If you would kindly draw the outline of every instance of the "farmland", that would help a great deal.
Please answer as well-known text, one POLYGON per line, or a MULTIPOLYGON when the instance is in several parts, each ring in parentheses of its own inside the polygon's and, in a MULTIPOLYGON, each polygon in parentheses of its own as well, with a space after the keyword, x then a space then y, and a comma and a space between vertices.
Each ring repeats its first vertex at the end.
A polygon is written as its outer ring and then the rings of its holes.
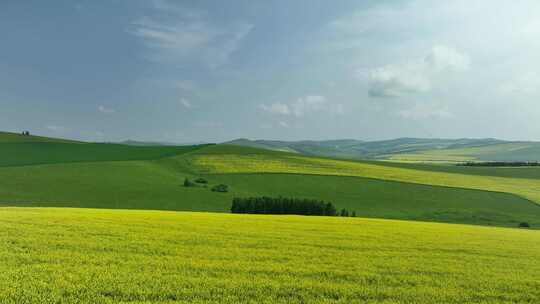
POLYGON ((199 213, 82 209, 29 208, 0 208, 0 260, 0 303, 69 303, 76 302, 109 303, 125 302, 138 303, 209 302, 218 300, 227 303, 250 302, 279 303, 332 302, 339 303, 362 302, 407 303, 533 303, 540 300, 537 275, 540 271, 540 236, 536 231, 472 226, 348 218, 242 215, 199 213))
POLYGON ((540 143, 524 141, 506 141, 488 138, 484 139, 472 139, 464 138, 460 139, 418 138, 398 138, 398 139, 374 141, 344 140, 300 141, 295 142, 239 139, 234 140, 228 143, 242 146, 259 148, 277 151, 288 151, 307 155, 348 159, 374 159, 413 163, 459 163, 469 161, 540 161, 540 143))
POLYGON ((352 176, 359 176, 380 179, 424 184, 512 193, 523 197, 540 204, 540 180, 531 178, 514 178, 495 176, 466 174, 466 168, 460 168, 461 172, 449 172, 417 169, 413 166, 405 167, 387 165, 383 163, 372 162, 350 161, 309 157, 275 152, 271 154, 261 153, 249 148, 243 148, 239 151, 235 151, 229 147, 222 147, 218 146, 202 150, 189 159, 198 170, 208 173, 289 173, 352 176))
MULTIPOLYGON (((61 144, 57 153, 43 153, 40 147, 49 147, 49 141, 20 147, 17 158, 4 158, 6 165, 0 168, 0 205, 9 206, 75 207, 98 208, 228 212, 233 196, 241 197, 267 195, 321 199, 333 202, 337 207, 356 211, 358 216, 368 217, 516 227, 520 222, 528 222, 534 227, 540 227, 540 207, 518 195, 473 189, 432 186, 437 180, 425 180, 425 174, 441 175, 452 182, 459 182, 461 178, 509 180, 518 183, 524 179, 505 177, 495 177, 438 171, 441 166, 427 167, 423 166, 402 167, 379 162, 345 162, 235 146, 221 145, 177 147, 136 147, 106 144, 88 144, 89 150, 84 150, 85 144, 61 144), (228 193, 214 193, 203 187, 187 188, 181 186, 185 178, 195 178, 202 175, 212 184, 228 184, 232 190, 228 193), (125 161, 111 161, 124 155, 125 161)), ((533 177, 524 180, 530 183, 537 183, 533 177)), ((463 171, 470 168, 456 168, 463 171)))
POLYGON ((26 141, 3 140, 0 178, 0 303, 178 303, 182 302, 265 303, 466 303, 534 303, 540 299, 538 277, 540 210, 536 197, 540 177, 536 169, 473 168, 364 161, 347 161, 228 145, 213 145, 174 147, 65 142, 31 137, 26 141), (354 209, 360 218, 253 215, 228 214, 232 198, 264 195, 294 197, 330 201, 338 208, 354 209), (182 187, 184 179, 206 178, 208 185, 227 184, 231 190, 227 193, 216 193, 203 186, 182 187), (534 229, 515 229, 522 222, 528 222, 534 229))

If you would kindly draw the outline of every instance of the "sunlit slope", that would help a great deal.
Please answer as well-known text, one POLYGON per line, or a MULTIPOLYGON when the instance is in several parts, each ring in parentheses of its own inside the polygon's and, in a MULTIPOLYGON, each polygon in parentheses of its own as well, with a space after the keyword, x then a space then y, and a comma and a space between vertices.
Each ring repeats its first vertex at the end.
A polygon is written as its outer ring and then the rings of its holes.
POLYGON ((540 180, 521 178, 512 178, 492 176, 469 175, 465 174, 433 171, 418 170, 413 167, 406 168, 393 166, 388 166, 383 163, 365 162, 358 162, 310 157, 284 153, 232 146, 216 146, 207 148, 187 156, 194 168, 205 173, 293 173, 350 176, 358 176, 381 179, 433 185, 455 187, 512 193, 540 203, 540 180))
POLYGON ((506 143, 496 144, 478 147, 472 147, 452 149, 434 149, 409 153, 394 154, 386 156, 390 160, 410 162, 455 162, 478 161, 540 161, 540 143, 532 142, 519 142, 517 143, 506 143))
MULTIPOLYGON (((520 197, 511 194, 432 186, 431 180, 422 184, 404 177, 398 182, 402 170, 422 176, 426 170, 430 174, 442 174, 437 169, 455 167, 419 166, 394 163, 383 165, 379 162, 348 162, 306 157, 293 154, 232 146, 174 147, 134 147, 119 145, 95 144, 71 144, 39 143, 40 145, 20 153, 4 153, 14 157, 26 156, 24 166, 15 166, 13 160, 6 166, 0 166, 0 206, 45 206, 202 211, 228 212, 233 196, 283 196, 321 199, 332 202, 338 207, 356 211, 359 216, 371 217, 431 221, 515 227, 521 222, 528 222, 534 227, 540 227, 540 207, 520 197), (210 182, 210 186, 222 183, 230 186, 230 192, 225 194, 212 192, 207 188, 186 188, 182 186, 184 178, 195 178, 204 175, 210 182), (57 153, 40 153, 40 148, 52 144, 61 150, 57 153), (29 164, 28 160, 49 162, 45 164, 29 164), (146 157, 157 158, 132 161, 128 159, 146 157), (388 171, 397 175, 388 177, 380 174, 388 171), (91 161, 83 161, 84 157, 90 157, 91 161), (112 158, 116 161, 99 161, 112 158), (210 162, 211 166, 204 165, 204 161, 210 162), (274 174, 281 173, 303 173, 299 174, 274 174), (35 152, 36 157, 27 157, 35 152), (167 153, 175 153, 170 158, 167 153), (225 174, 219 172, 234 172, 225 174)), ((3 161, 11 160, 7 156, 3 161)))
POLYGON ((215 174, 205 175, 211 186, 220 183, 229 185, 230 193, 215 193, 204 187, 188 188, 182 186, 184 178, 195 178, 199 176, 171 165, 164 159, 159 161, 125 161, 57 164, 0 168, 0 205, 15 206, 42 206, 171 210, 228 212, 233 196, 282 196, 320 199, 333 202, 337 207, 356 211, 359 216, 369 217, 403 219, 516 227, 523 221, 530 223, 533 227, 540 227, 540 207, 515 195, 474 190, 441 187, 353 177, 288 174, 215 174))
POLYGON ((540 272, 540 234, 536 231, 442 224, 349 218, 286 216, 263 216, 222 214, 78 209, 0 208, 0 302, 4 304, 27 303, 178 303, 182 302, 259 303, 352 303, 356 302, 413 303, 533 303, 540 301, 540 284, 537 277, 540 272))
POLYGON ((229 142, 229 144, 273 150, 286 151, 291 151, 306 155, 336 158, 353 159, 385 159, 403 162, 424 163, 452 163, 470 161, 540 161, 540 142, 506 141, 488 138, 484 139, 469 139, 465 138, 459 139, 417 138, 397 138, 397 139, 377 141, 362 141, 349 139, 341 140, 306 141, 295 141, 291 142, 281 141, 237 139, 229 142))

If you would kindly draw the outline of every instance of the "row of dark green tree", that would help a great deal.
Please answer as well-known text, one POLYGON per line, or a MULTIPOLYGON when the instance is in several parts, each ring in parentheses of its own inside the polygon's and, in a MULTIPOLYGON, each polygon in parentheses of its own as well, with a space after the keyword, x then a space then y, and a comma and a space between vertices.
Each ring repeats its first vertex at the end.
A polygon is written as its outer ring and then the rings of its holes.
POLYGON ((283 197, 265 197, 234 198, 232 202, 231 211, 233 213, 262 214, 284 214, 307 215, 330 216, 356 216, 356 212, 354 211, 350 213, 345 208, 338 212, 332 203, 310 199, 289 198, 283 197))
POLYGON ((458 166, 482 167, 533 167, 540 166, 540 162, 535 161, 517 162, 519 161, 513 162, 498 162, 492 161, 494 162, 469 162, 458 164, 458 166))

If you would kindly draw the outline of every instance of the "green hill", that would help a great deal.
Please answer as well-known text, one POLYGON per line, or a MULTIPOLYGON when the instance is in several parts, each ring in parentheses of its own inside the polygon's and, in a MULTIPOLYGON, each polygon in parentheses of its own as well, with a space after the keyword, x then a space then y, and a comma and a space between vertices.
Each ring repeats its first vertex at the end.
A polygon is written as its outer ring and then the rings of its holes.
POLYGON ((233 196, 287 196, 331 200, 337 207, 355 210, 359 216, 504 226, 516 227, 519 222, 526 221, 536 227, 540 227, 540 207, 523 198, 535 200, 538 196, 540 181, 527 174, 521 177, 516 169, 509 169, 510 175, 498 176, 497 168, 473 168, 400 164, 380 162, 352 162, 303 156, 296 154, 229 145, 220 145, 181 147, 137 147, 113 144, 20 143, 10 152, 1 149, 3 156, 0 160, 4 167, 0 167, 0 202, 4 205, 178 210, 227 212, 233 196), (202 176, 210 181, 210 186, 222 183, 229 185, 232 192, 225 194, 211 192, 208 188, 186 188, 181 186, 185 178, 194 178, 202 176), (448 168, 461 171, 447 173, 448 168), (484 174, 470 174, 479 171, 484 174))
POLYGON ((494 139, 433 139, 411 138, 400 138, 398 139, 378 141, 338 140, 314 141, 280 141, 237 139, 226 144, 230 144, 272 150, 294 152, 307 155, 351 159, 377 159, 404 162, 427 163, 456 163, 470 161, 540 161, 540 142, 532 142, 505 141, 494 139))
POLYGON ((32 142, 44 142, 67 143, 78 143, 78 141, 63 139, 45 137, 32 135, 23 135, 18 133, 6 132, 0 132, 0 143, 9 143, 32 142))
POLYGON ((236 153, 233 147, 221 146, 202 148, 198 153, 187 155, 191 165, 199 171, 207 173, 283 173, 310 174, 367 177, 371 178, 432 185, 513 193, 538 203, 540 203, 540 180, 529 178, 529 174, 522 177, 506 177, 486 175, 474 175, 468 174, 467 168, 458 168, 461 171, 447 172, 442 165, 440 171, 434 170, 434 166, 428 167, 433 170, 422 170, 426 167, 410 165, 406 167, 388 165, 383 162, 368 162, 318 158, 286 153, 273 152, 267 153, 251 148, 238 147, 236 153))
POLYGON ((196 146, 132 146, 117 144, 79 143, 41 142, 21 142, 19 143, 0 143, 0 166, 14 166, 43 164, 77 162, 116 161, 156 159, 188 152, 200 148, 196 146))
POLYGON ((538 231, 428 223, 331 217, 283 216, 84 209, 62 208, 0 208, 0 303, 37 303, 320 303, 536 303, 540 297, 538 278, 540 271, 540 235, 538 231))

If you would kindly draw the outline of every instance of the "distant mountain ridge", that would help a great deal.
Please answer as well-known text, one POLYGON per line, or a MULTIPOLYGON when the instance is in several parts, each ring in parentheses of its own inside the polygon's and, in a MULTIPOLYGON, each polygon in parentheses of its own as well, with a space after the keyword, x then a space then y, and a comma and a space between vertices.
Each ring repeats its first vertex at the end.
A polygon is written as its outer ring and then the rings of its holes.
POLYGON ((455 139, 398 138, 397 139, 373 141, 364 141, 351 139, 314 141, 316 140, 294 141, 256 140, 242 139, 237 139, 226 143, 235 145, 246 146, 271 150, 284 151, 309 155, 353 159, 373 159, 409 161, 442 162, 485 161, 535 161, 540 159, 540 142, 507 141, 490 138, 478 139, 471 139, 467 138, 455 139))

